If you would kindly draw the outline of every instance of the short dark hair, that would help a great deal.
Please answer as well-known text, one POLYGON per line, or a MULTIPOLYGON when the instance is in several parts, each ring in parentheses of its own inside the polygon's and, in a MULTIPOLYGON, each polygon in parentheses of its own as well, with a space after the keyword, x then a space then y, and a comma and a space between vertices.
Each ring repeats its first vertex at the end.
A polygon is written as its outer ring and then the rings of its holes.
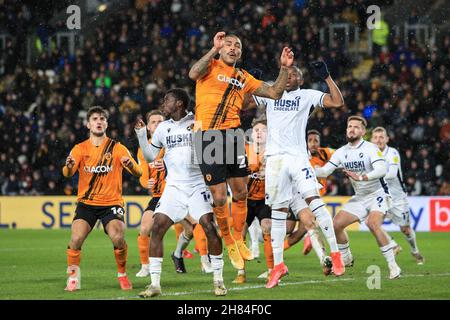
POLYGON ((256 118, 252 123, 252 127, 254 127, 259 124, 265 125, 267 128, 267 120, 265 119, 260 119, 256 120, 256 118))
POLYGON ((166 93, 166 95, 170 94, 174 96, 176 100, 181 101, 182 101, 183 105, 187 110, 188 106, 189 108, 190 98, 187 92, 187 91, 181 88, 175 88, 168 90, 166 93))
POLYGON ((367 127, 367 123, 366 119, 360 116, 354 115, 352 116, 350 116, 347 120, 347 124, 352 120, 356 120, 361 122, 365 128, 367 127))
POLYGON ((241 39, 236 33, 232 32, 229 33, 225 35, 225 38, 228 37, 233 37, 239 40, 241 43, 242 45, 242 41, 241 39))
POLYGON ((158 115, 163 117, 163 119, 165 118, 163 114, 160 110, 153 110, 149 112, 146 115, 146 121, 148 122, 151 116, 158 115))
POLYGON ((109 117, 109 113, 107 110, 100 106, 93 106, 89 108, 87 112, 86 119, 88 122, 93 113, 97 113, 103 115, 107 121, 109 117))
POLYGON ((320 139, 321 135, 319 131, 314 129, 310 129, 312 130, 308 130, 307 135, 307 137, 312 134, 317 135, 318 135, 320 139))

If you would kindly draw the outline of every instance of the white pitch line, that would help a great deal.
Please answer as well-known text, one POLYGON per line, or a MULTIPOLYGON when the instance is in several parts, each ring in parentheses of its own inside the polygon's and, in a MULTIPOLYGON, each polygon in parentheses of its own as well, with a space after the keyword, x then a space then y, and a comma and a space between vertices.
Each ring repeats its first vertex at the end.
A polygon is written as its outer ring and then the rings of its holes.
MULTIPOLYGON (((305 285, 303 284, 316 284, 334 282, 354 281, 358 279, 354 278, 336 278, 338 279, 322 280, 313 280, 294 282, 282 282, 277 286, 305 285)), ((195 291, 187 291, 167 293, 163 293, 161 296, 163 297, 174 296, 193 295, 205 293, 212 293, 214 290, 197 290, 195 291)), ((420 277, 426 277, 430 276, 433 277, 437 277, 450 276, 450 273, 443 273, 439 274, 409 274, 401 275, 400 280, 401 278, 420 277)), ((236 291, 249 290, 261 288, 265 288, 265 284, 260 284, 262 285, 243 286, 228 288, 228 291, 236 291)), ((131 296, 129 297, 122 297, 112 298, 117 300, 132 299, 139 299, 139 296, 131 296)), ((365 277, 361 277, 360 279, 365 279, 365 277)))
MULTIPOLYGON (((329 282, 335 282, 352 281, 356 280, 352 278, 341 278, 343 279, 319 280, 312 280, 296 282, 281 282, 278 286, 302 285, 307 284, 315 284, 329 282)), ((186 291, 180 292, 164 293, 160 296, 178 296, 198 294, 205 293, 210 293, 214 290, 197 290, 195 291, 186 291)), ((262 285, 243 286, 228 288, 228 291, 236 291, 249 290, 261 288, 265 288, 265 284, 260 284, 262 285)), ((141 298, 138 296, 132 296, 130 297, 118 297, 113 299, 120 299, 118 300, 124 299, 141 298)))
MULTIPOLYGON (((354 281, 356 279, 350 278, 343 278, 341 279, 332 279, 327 281, 319 280, 312 280, 296 282, 281 282, 278 286, 302 285, 307 284, 314 284, 328 282, 354 281)), ((176 292, 172 293, 162 294, 162 296, 179 296, 193 294, 205 293, 209 293, 213 291, 214 290, 198 290, 200 291, 184 292, 176 292)), ((265 288, 265 284, 260 284, 262 285, 245 286, 233 287, 228 289, 228 291, 238 291, 256 289, 261 288, 265 288)))

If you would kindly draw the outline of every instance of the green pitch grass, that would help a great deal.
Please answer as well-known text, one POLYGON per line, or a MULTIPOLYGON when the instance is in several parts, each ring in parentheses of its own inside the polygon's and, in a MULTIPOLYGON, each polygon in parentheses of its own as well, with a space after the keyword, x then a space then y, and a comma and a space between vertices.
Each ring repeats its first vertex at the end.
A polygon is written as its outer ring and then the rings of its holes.
MULTIPOLYGON (((284 278, 278 287, 269 290, 264 288, 265 281, 256 277, 265 270, 262 244, 260 259, 247 263, 247 283, 239 285, 231 283, 236 273, 233 269, 226 254, 224 275, 225 283, 229 290, 228 295, 219 299, 260 299, 264 300, 283 299, 450 299, 450 256, 448 252, 450 242, 449 233, 417 233, 419 247, 426 260, 425 264, 421 266, 417 265, 410 254, 408 246, 401 233, 391 233, 404 250, 396 258, 403 271, 402 278, 389 281, 387 265, 370 233, 360 232, 349 232, 352 252, 355 258, 355 266, 348 269, 343 277, 323 276, 317 259, 312 251, 307 257, 301 254, 302 242, 285 252, 285 260, 290 272, 289 276, 284 278), (367 286, 367 268, 371 265, 378 265, 381 270, 381 288, 369 290, 367 286)), ((64 291, 66 279, 66 258, 65 251, 70 235, 69 230, 0 230, 0 299, 139 299, 138 294, 149 283, 149 279, 138 278, 134 277, 140 267, 137 246, 137 230, 129 229, 126 235, 129 248, 127 270, 134 287, 132 291, 121 291, 116 276, 117 271, 111 243, 102 230, 93 230, 83 247, 81 265, 82 287, 80 291, 70 293, 64 291)), ((212 293, 212 274, 202 274, 198 254, 192 259, 185 259, 188 274, 176 274, 169 254, 175 249, 175 234, 171 230, 166 236, 162 280, 163 296, 156 299, 218 299, 212 293)), ((188 248, 193 252, 193 244, 188 248)))

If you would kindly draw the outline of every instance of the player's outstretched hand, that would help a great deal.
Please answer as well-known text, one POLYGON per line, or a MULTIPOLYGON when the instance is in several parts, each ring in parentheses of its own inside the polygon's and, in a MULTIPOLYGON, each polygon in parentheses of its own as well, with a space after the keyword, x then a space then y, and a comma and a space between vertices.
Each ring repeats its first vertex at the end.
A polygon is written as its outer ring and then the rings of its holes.
POLYGON ((158 159, 160 160, 156 160, 153 162, 152 163, 153 168, 157 170, 158 171, 163 171, 164 169, 164 164, 162 159, 158 159))
POLYGON ((322 80, 323 80, 327 79, 330 75, 326 64, 324 61, 313 61, 315 62, 311 62, 310 65, 315 75, 322 80))
POLYGON ((143 120, 139 118, 138 120, 137 118, 137 120, 134 127, 136 131, 146 126, 143 120))
POLYGON ((359 175, 351 171, 345 169, 343 170, 342 170, 345 175, 356 181, 359 181, 359 175))
POLYGON ((290 48, 286 47, 284 47, 280 58, 281 66, 288 67, 292 66, 294 61, 294 54, 290 48))
POLYGON ((217 33, 216 34, 214 37, 214 49, 218 52, 224 45, 224 39, 226 35, 226 33, 222 31, 221 31, 217 33))
POLYGON ((155 184, 155 180, 154 178, 150 178, 148 181, 148 189, 152 189, 155 184))
POLYGON ((126 167, 131 168, 133 164, 132 163, 131 159, 129 157, 123 156, 122 156, 120 160, 123 166, 126 167))
POLYGON ((70 155, 69 155, 66 160, 66 164, 67 168, 72 169, 75 164, 75 159, 70 155))

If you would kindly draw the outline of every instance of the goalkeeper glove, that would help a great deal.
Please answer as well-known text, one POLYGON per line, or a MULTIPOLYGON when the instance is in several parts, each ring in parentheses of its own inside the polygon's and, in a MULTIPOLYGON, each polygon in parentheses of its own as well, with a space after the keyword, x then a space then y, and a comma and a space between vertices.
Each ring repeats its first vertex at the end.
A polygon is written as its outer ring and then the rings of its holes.
POLYGON ((322 80, 325 80, 330 75, 326 64, 322 61, 315 61, 310 63, 311 68, 312 68, 315 75, 322 80))

